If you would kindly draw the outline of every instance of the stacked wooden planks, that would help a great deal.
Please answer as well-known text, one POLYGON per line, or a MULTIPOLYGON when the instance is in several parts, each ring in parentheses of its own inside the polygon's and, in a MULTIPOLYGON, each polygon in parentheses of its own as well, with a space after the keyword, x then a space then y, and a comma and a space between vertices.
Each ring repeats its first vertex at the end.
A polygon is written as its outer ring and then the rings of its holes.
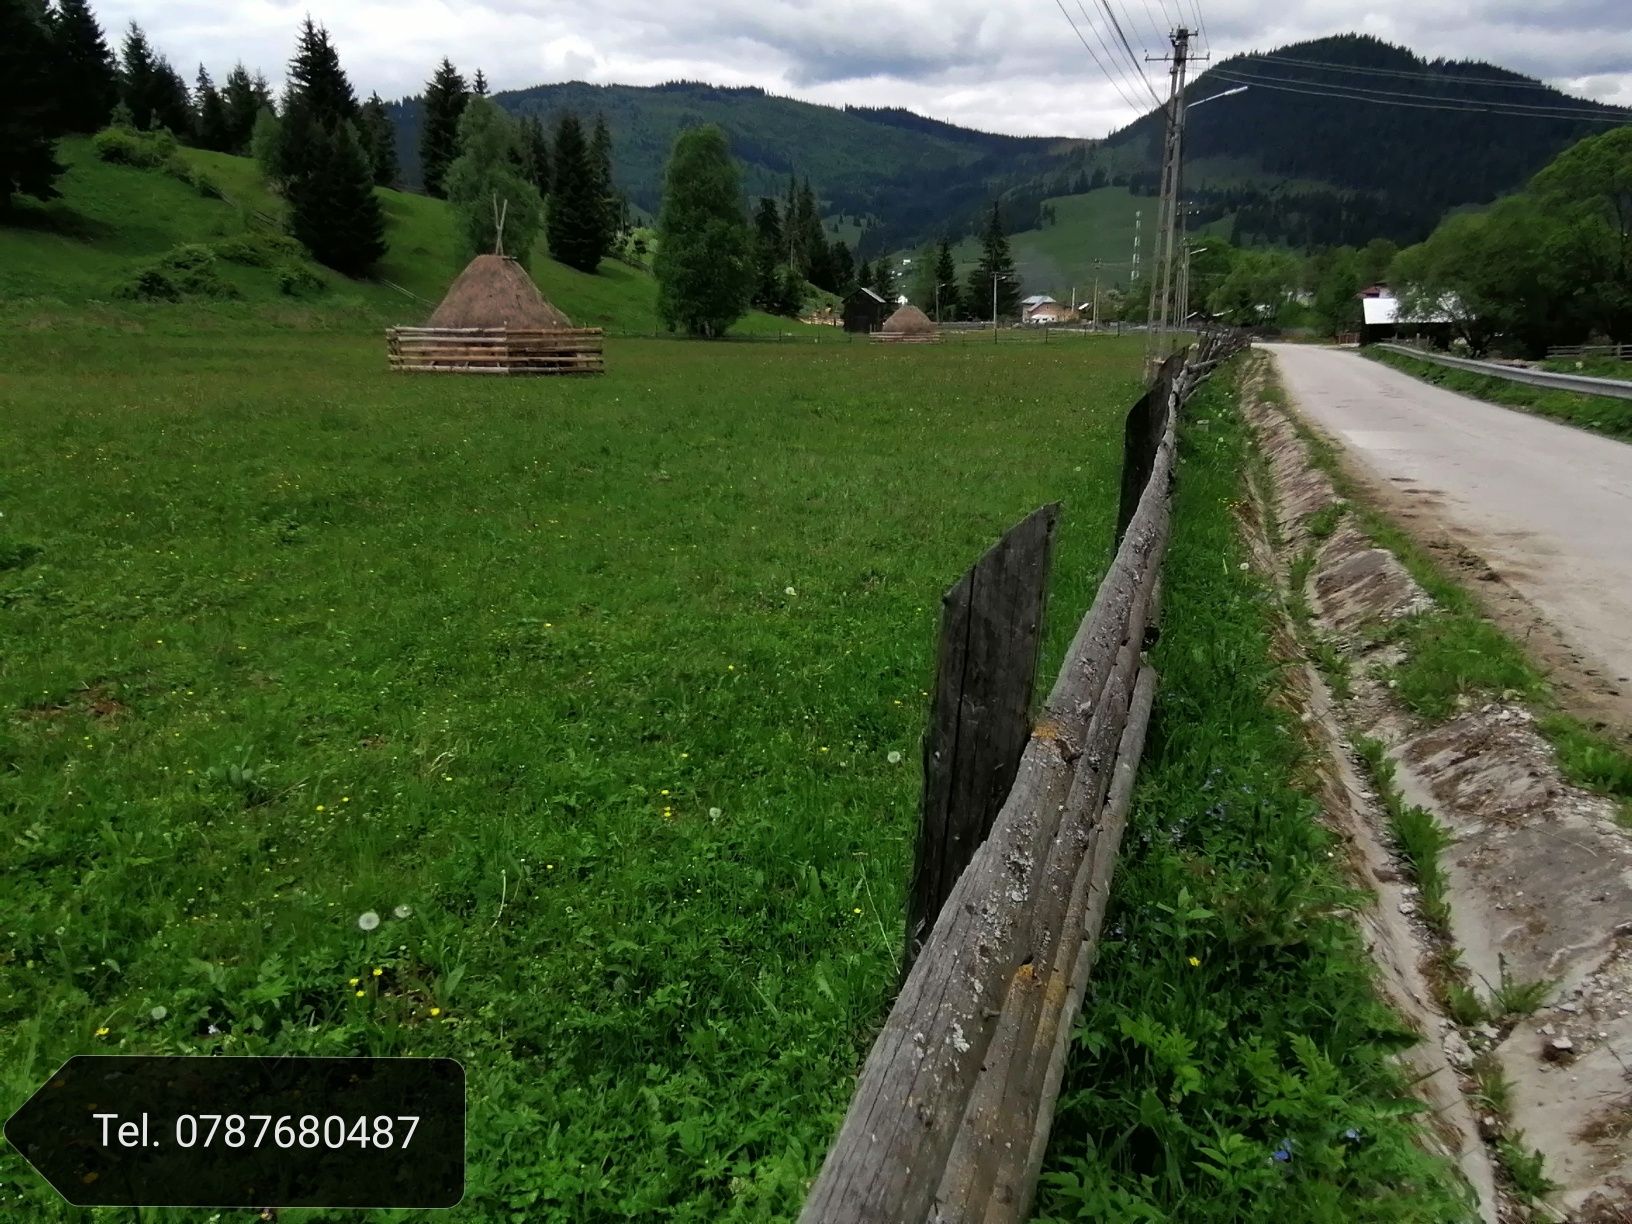
POLYGON ((389 362, 393 370, 409 372, 442 372, 526 375, 569 374, 604 374, 603 330, 596 328, 536 329, 395 327, 387 331, 389 362))
POLYGON ((877 343, 912 344, 939 343, 941 338, 939 332, 923 333, 879 330, 871 333, 871 339, 877 343))

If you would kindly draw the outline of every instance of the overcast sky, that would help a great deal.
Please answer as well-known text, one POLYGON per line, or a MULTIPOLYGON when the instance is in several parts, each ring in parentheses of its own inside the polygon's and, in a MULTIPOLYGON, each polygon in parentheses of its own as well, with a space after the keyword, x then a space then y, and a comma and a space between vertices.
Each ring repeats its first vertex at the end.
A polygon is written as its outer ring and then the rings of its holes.
MULTIPOLYGON (((114 44, 129 21, 137 20, 188 79, 201 61, 219 78, 240 58, 280 85, 298 23, 307 11, 330 30, 359 94, 376 90, 387 99, 418 92, 441 56, 449 55, 466 73, 482 67, 494 91, 574 79, 600 83, 652 84, 681 77, 723 84, 751 84, 817 102, 901 106, 959 124, 1012 133, 1099 137, 1135 116, 1141 86, 1124 77, 1120 95, 1084 49, 1055 0, 696 0, 687 4, 644 0, 310 0, 92 0, 114 44)), ((1632 29, 1626 0, 1282 0, 1200 0, 1200 14, 1215 56, 1357 29, 1409 47, 1423 55, 1482 59, 1541 77, 1574 94, 1632 106, 1632 29)), ((1159 51, 1157 31, 1182 12, 1193 19, 1195 0, 1111 0, 1136 51, 1159 51)), ((1098 13, 1094 0, 1062 0, 1095 53, 1108 60, 1083 12, 1098 13)), ((1159 89, 1160 65, 1147 66, 1159 89)))

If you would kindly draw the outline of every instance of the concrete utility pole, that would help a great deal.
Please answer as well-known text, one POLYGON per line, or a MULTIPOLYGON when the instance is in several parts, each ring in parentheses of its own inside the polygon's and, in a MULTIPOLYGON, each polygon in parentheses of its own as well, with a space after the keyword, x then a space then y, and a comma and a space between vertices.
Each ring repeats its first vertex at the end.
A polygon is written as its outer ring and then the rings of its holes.
POLYGON ((1101 261, 1097 258, 1094 262, 1094 283, 1093 290, 1091 326, 1096 330, 1098 325, 1099 299, 1099 291, 1101 268, 1101 261))
POLYGON ((1165 339, 1171 323, 1179 261, 1178 254, 1182 224, 1179 203, 1182 180, 1182 156, 1185 109, 1183 97, 1190 54, 1189 41, 1195 32, 1181 25, 1171 34, 1172 52, 1170 56, 1152 58, 1170 62, 1170 91, 1166 109, 1166 125, 1161 182, 1161 202, 1158 224, 1156 269, 1152 278, 1149 314, 1147 325, 1147 351, 1153 359, 1165 358, 1165 339))
POLYGON ((1136 210, 1135 217, 1132 258, 1131 262, 1130 287, 1139 280, 1140 266, 1140 234, 1142 210, 1136 210))

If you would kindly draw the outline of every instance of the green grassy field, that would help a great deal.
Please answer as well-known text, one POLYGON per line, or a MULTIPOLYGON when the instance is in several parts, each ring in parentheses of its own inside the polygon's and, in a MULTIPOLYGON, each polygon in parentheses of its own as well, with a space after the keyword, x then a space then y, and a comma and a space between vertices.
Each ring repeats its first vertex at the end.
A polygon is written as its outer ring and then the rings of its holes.
MULTIPOLYGON (((610 341, 606 377, 587 381, 390 377, 377 338, 324 332, 188 335, 59 326, 6 342, 0 372, 0 820, 10 856, 0 886, 0 1114, 73 1052, 450 1054, 470 1071, 470 1194, 452 1219, 775 1219, 792 1214, 841 1114, 858 1061, 892 996, 918 783, 917 757, 940 593, 1005 527, 1044 500, 1065 500, 1045 674, 1050 675, 1108 557, 1123 412, 1137 388, 1137 343, 909 348, 610 341)), ((0 1217, 67 1218, 54 1196, 11 1155, 0 1155, 0 1217)))

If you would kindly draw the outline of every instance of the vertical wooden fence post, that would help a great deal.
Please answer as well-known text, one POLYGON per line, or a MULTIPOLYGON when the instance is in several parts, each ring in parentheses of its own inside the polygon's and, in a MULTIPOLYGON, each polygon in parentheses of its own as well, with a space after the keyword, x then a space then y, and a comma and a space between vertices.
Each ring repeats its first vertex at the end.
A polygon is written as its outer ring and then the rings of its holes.
POLYGON ((1011 787, 1031 731, 1030 712, 1059 506, 1056 502, 1039 508, 1009 531, 944 595, 936 681, 923 749, 924 780, 918 846, 909 904, 904 970, 909 969, 955 883, 986 836, 1011 787))

